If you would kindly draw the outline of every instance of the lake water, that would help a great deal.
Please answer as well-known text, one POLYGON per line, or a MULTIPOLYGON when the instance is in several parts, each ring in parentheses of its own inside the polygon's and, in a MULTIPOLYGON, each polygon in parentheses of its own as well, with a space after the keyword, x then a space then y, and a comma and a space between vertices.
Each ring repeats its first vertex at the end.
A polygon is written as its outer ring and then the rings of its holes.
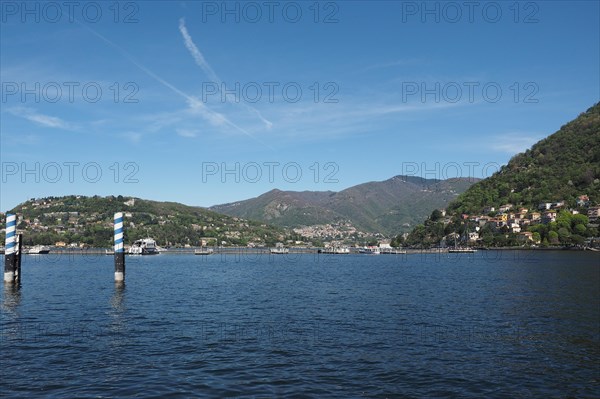
POLYGON ((18 290, 6 287, 2 290, 0 328, 0 397, 145 397, 168 398, 245 396, 258 397, 452 397, 463 398, 600 397, 600 255, 593 253, 551 251, 481 251, 475 254, 411 255, 166 255, 126 258, 126 286, 117 288, 113 281, 114 265, 111 256, 23 256, 23 286, 18 290))

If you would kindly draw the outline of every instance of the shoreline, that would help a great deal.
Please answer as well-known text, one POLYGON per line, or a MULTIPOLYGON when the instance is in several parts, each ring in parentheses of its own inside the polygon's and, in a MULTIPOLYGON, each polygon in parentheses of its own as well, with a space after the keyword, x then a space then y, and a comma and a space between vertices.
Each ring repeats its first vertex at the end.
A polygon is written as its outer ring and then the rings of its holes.
MULTIPOLYGON (((336 254, 320 253, 321 248, 314 247, 298 248, 289 248, 289 252, 285 254, 272 254, 268 248, 228 247, 226 248, 210 248, 215 251, 209 255, 196 255, 200 256, 254 254, 256 255, 263 254, 277 256, 293 254, 316 254, 326 256, 339 256, 350 255, 373 256, 368 254, 360 254, 357 248, 350 248, 350 253, 346 254, 336 254)), ((51 248, 50 254, 29 254, 24 251, 25 255, 41 256, 48 255, 77 255, 82 256, 93 255, 114 256, 114 252, 106 252, 111 250, 106 248, 70 249, 59 249, 51 248)), ((595 252, 600 252, 600 249, 594 248, 572 248, 550 247, 543 248, 519 247, 495 247, 493 248, 474 248, 477 252, 484 251, 568 251, 595 252)), ((391 253, 381 252, 381 255, 396 255, 435 254, 450 254, 449 248, 434 248, 426 249, 406 248, 397 250, 401 253, 391 253)), ((160 254, 173 255, 192 254, 201 247, 193 247, 189 248, 164 249, 160 254)), ((461 255, 469 255, 473 253, 458 253, 461 255)), ((138 255, 130 255, 126 253, 129 256, 140 256, 138 255)))

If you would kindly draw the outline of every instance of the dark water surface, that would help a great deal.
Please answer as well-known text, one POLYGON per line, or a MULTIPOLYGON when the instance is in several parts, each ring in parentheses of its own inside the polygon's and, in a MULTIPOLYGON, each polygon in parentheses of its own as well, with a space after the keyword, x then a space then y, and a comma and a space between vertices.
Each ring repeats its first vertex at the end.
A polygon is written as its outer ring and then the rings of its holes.
POLYGON ((529 398, 600 397, 600 255, 593 253, 569 252, 503 252, 481 251, 475 254, 415 255, 299 255, 225 256, 161 255, 153 257, 127 257, 126 287, 116 287, 113 282, 114 265, 111 256, 23 256, 23 285, 19 291, 4 287, 1 298, 0 355, 0 397, 151 397, 162 398, 177 397, 418 397, 529 398))

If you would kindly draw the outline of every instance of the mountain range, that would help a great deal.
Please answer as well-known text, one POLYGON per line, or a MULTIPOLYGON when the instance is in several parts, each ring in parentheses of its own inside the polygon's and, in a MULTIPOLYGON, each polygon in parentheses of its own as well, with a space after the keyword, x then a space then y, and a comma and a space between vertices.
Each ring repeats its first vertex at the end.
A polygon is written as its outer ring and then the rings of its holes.
MULTIPOLYGON (((210 239, 226 245, 274 245, 279 241, 319 244, 322 239, 338 239, 363 240, 369 236, 391 235, 423 221, 431 209, 444 207, 476 180, 462 179, 438 180, 407 176, 396 176, 385 181, 361 184, 339 192, 327 191, 310 191, 300 192, 273 190, 253 199, 205 209, 172 202, 160 202, 124 196, 90 197, 75 195, 29 199, 10 211, 19 215, 18 228, 25 233, 25 245, 43 244, 47 245, 63 242, 67 244, 76 243, 102 247, 110 246, 112 238, 112 217, 115 212, 124 211, 126 222, 126 242, 148 236, 155 238, 163 246, 199 245, 202 240, 210 239), (337 225, 316 234, 295 233, 290 230, 298 226, 337 225)), ((3 226, 5 215, 0 214, 0 222, 3 226)))
POLYGON ((372 182, 357 185, 338 192, 328 191, 289 191, 273 190, 252 199, 214 206, 210 210, 232 216, 261 221, 281 227, 291 228, 345 222, 361 231, 388 235, 410 230, 412 226, 423 221, 432 209, 443 208, 478 180, 473 178, 458 178, 445 180, 427 179, 415 176, 406 176, 398 175, 384 181, 372 182))

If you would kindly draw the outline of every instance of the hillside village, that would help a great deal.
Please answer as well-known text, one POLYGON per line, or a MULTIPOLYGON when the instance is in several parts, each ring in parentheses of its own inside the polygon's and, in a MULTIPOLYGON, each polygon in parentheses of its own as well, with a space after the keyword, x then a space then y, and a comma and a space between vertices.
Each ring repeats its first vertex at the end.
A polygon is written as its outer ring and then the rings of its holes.
MULTIPOLYGON (((576 200, 576 207, 568 207, 566 200, 539 203, 535 210, 511 204, 503 204, 497 208, 492 206, 485 207, 479 214, 463 214, 452 216, 447 214, 446 210, 434 211, 425 224, 430 233, 435 230, 432 226, 436 223, 441 223, 445 228, 445 235, 440 239, 441 245, 448 245, 456 242, 462 245, 477 246, 494 246, 500 243, 510 246, 517 245, 589 245, 592 240, 598 236, 598 229, 600 222, 600 206, 591 204, 588 195, 579 195, 576 200), (461 233, 456 232, 461 229, 461 233)), ((422 237, 415 237, 414 232, 401 237, 401 241, 412 244, 420 238, 422 242, 427 240, 422 237)), ((429 242, 433 243, 436 239, 432 233, 429 242)))
MULTIPOLYGON (((517 234, 518 239, 523 242, 533 242, 539 245, 541 240, 539 235, 534 236, 534 232, 528 231, 530 227, 540 224, 547 225, 557 221, 557 215, 561 210, 568 212, 572 215, 582 214, 576 209, 567 209, 564 200, 556 202, 545 202, 539 204, 537 210, 531 210, 520 207, 516 209, 512 204, 506 204, 499 207, 498 212, 493 218, 488 215, 495 212, 494 206, 483 210, 484 215, 463 216, 474 222, 478 223, 481 228, 490 223, 497 230, 510 233, 517 234)), ((600 217, 600 206, 589 206, 589 199, 587 195, 581 195, 577 200, 578 207, 586 208, 586 215, 591 226, 598 228, 598 220, 600 217)), ((481 240, 478 233, 472 233, 468 240, 472 242, 477 242, 481 240)), ((583 218, 581 225, 587 225, 583 218)))
MULTIPOLYGON (((18 231, 25 232, 24 241, 26 245, 51 245, 57 247, 87 247, 92 246, 107 247, 111 245, 113 237, 113 216, 115 211, 124 211, 125 222, 126 242, 152 235, 163 246, 194 246, 211 244, 226 245, 263 246, 286 240, 296 240, 297 236, 289 234, 282 229, 272 227, 265 224, 222 215, 201 209, 173 203, 160 203, 121 196, 99 197, 68 196, 66 197, 49 197, 29 200, 16 208, 18 231)), ((0 221, 4 230, 5 214, 0 214, 0 221)))

